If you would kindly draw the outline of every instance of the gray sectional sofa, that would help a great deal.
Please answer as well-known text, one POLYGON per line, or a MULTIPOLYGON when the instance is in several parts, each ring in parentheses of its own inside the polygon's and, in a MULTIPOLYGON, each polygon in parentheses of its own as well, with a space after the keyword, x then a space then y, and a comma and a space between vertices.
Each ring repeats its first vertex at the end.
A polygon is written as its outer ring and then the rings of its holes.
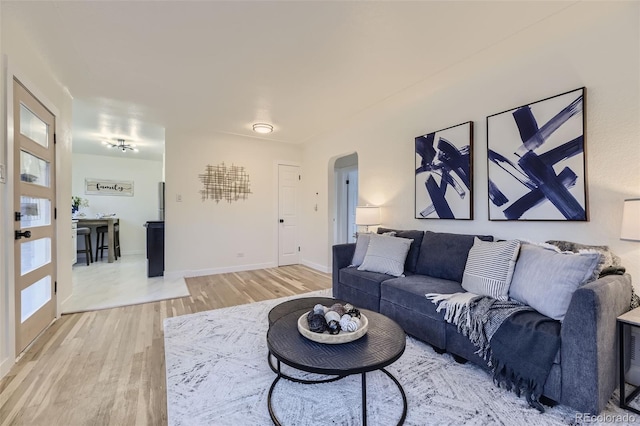
MULTIPOLYGON (((333 246, 333 296, 363 308, 379 312, 393 319, 401 325, 407 333, 430 344, 439 353, 446 351, 454 355, 457 360, 469 360, 487 369, 487 361, 476 354, 477 348, 451 324, 447 323, 442 312, 436 312, 436 305, 424 296, 428 293, 450 294, 464 291, 461 282, 469 251, 474 243, 474 235, 467 235, 418 231, 396 230, 396 236, 413 240, 406 258, 404 276, 397 277, 375 272, 359 270, 351 265, 356 244, 342 244, 333 246)), ((543 396, 552 401, 570 406, 580 412, 597 414, 604 408, 616 387, 617 360, 616 331, 616 317, 629 310, 632 295, 631 278, 628 274, 605 276, 582 286, 574 292, 560 331, 560 347, 544 385, 543 396)), ((493 241, 492 236, 476 236, 486 241, 493 241)), ((391 230, 380 228, 379 233, 391 230)))

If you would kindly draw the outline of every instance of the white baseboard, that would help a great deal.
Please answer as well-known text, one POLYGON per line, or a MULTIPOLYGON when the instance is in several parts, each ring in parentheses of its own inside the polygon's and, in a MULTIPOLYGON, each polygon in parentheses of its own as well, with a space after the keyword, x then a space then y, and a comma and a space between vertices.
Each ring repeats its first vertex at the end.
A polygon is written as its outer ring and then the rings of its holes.
POLYGON ((58 317, 59 319, 62 314, 62 313, 66 313, 65 305, 72 299, 73 295, 74 294, 70 294, 65 300, 61 301, 60 306, 60 310, 58 313, 58 317))
POLYGON ((277 263, 269 262, 268 263, 230 266, 228 267, 213 268, 194 270, 169 271, 165 271, 164 275, 165 279, 176 279, 181 278, 214 275, 225 273, 246 271, 253 270, 271 268, 277 267, 277 263))
POLYGON ((0 362, 0 379, 1 379, 8 374, 12 366, 14 365, 14 361, 10 358, 6 358, 0 362))
POLYGON ((125 255, 141 255, 146 254, 145 251, 146 250, 123 250, 122 253, 123 257, 125 255))
POLYGON ((331 268, 327 266, 308 261, 303 259, 301 262, 301 264, 310 268, 326 273, 331 273, 331 268))

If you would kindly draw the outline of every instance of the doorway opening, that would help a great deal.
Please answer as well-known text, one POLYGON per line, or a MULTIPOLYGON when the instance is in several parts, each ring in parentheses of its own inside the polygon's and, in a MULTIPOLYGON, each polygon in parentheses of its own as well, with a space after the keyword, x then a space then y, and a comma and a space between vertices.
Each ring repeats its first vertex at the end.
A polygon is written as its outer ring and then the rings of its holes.
POLYGON ((334 165, 335 196, 334 229, 334 244, 353 243, 356 238, 355 211, 358 201, 358 156, 356 152, 336 159, 334 165))
POLYGON ((164 220, 164 183, 165 129, 138 118, 132 118, 128 112, 131 108, 130 104, 114 100, 107 105, 93 100, 73 99, 72 144, 72 195, 82 200, 72 217, 77 229, 85 228, 92 252, 87 254, 84 234, 79 236, 74 243, 73 252, 79 251, 72 267, 73 280, 72 295, 63 303, 62 313, 70 313, 143 303, 189 295, 184 279, 168 279, 160 275, 155 266, 161 264, 162 254, 156 256, 157 241, 154 236, 157 224, 164 220), (148 238, 153 242, 150 256, 148 238), (103 116, 109 116, 109 121, 100 121, 103 116), (96 243, 100 235, 102 244, 96 243), (109 248, 98 249, 103 244, 109 248))

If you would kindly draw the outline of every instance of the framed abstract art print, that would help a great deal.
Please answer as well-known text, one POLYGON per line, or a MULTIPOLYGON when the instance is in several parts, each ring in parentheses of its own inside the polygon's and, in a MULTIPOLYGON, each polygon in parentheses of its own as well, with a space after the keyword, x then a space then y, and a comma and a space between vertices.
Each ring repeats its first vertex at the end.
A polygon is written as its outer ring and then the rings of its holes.
POLYGON ((473 122, 467 122, 415 138, 415 217, 421 219, 458 219, 469 220, 473 219, 472 174, 473 122))
POLYGON ((496 114, 487 117, 488 173, 489 220, 587 221, 586 167, 585 162, 585 87, 496 114))

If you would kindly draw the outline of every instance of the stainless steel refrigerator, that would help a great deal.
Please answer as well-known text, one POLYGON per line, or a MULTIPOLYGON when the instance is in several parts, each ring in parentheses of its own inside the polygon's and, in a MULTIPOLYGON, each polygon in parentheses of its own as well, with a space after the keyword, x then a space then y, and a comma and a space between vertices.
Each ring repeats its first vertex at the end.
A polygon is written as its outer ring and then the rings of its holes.
POLYGON ((158 220, 163 221, 165 220, 165 182, 159 182, 158 192, 159 198, 159 216, 158 220))

